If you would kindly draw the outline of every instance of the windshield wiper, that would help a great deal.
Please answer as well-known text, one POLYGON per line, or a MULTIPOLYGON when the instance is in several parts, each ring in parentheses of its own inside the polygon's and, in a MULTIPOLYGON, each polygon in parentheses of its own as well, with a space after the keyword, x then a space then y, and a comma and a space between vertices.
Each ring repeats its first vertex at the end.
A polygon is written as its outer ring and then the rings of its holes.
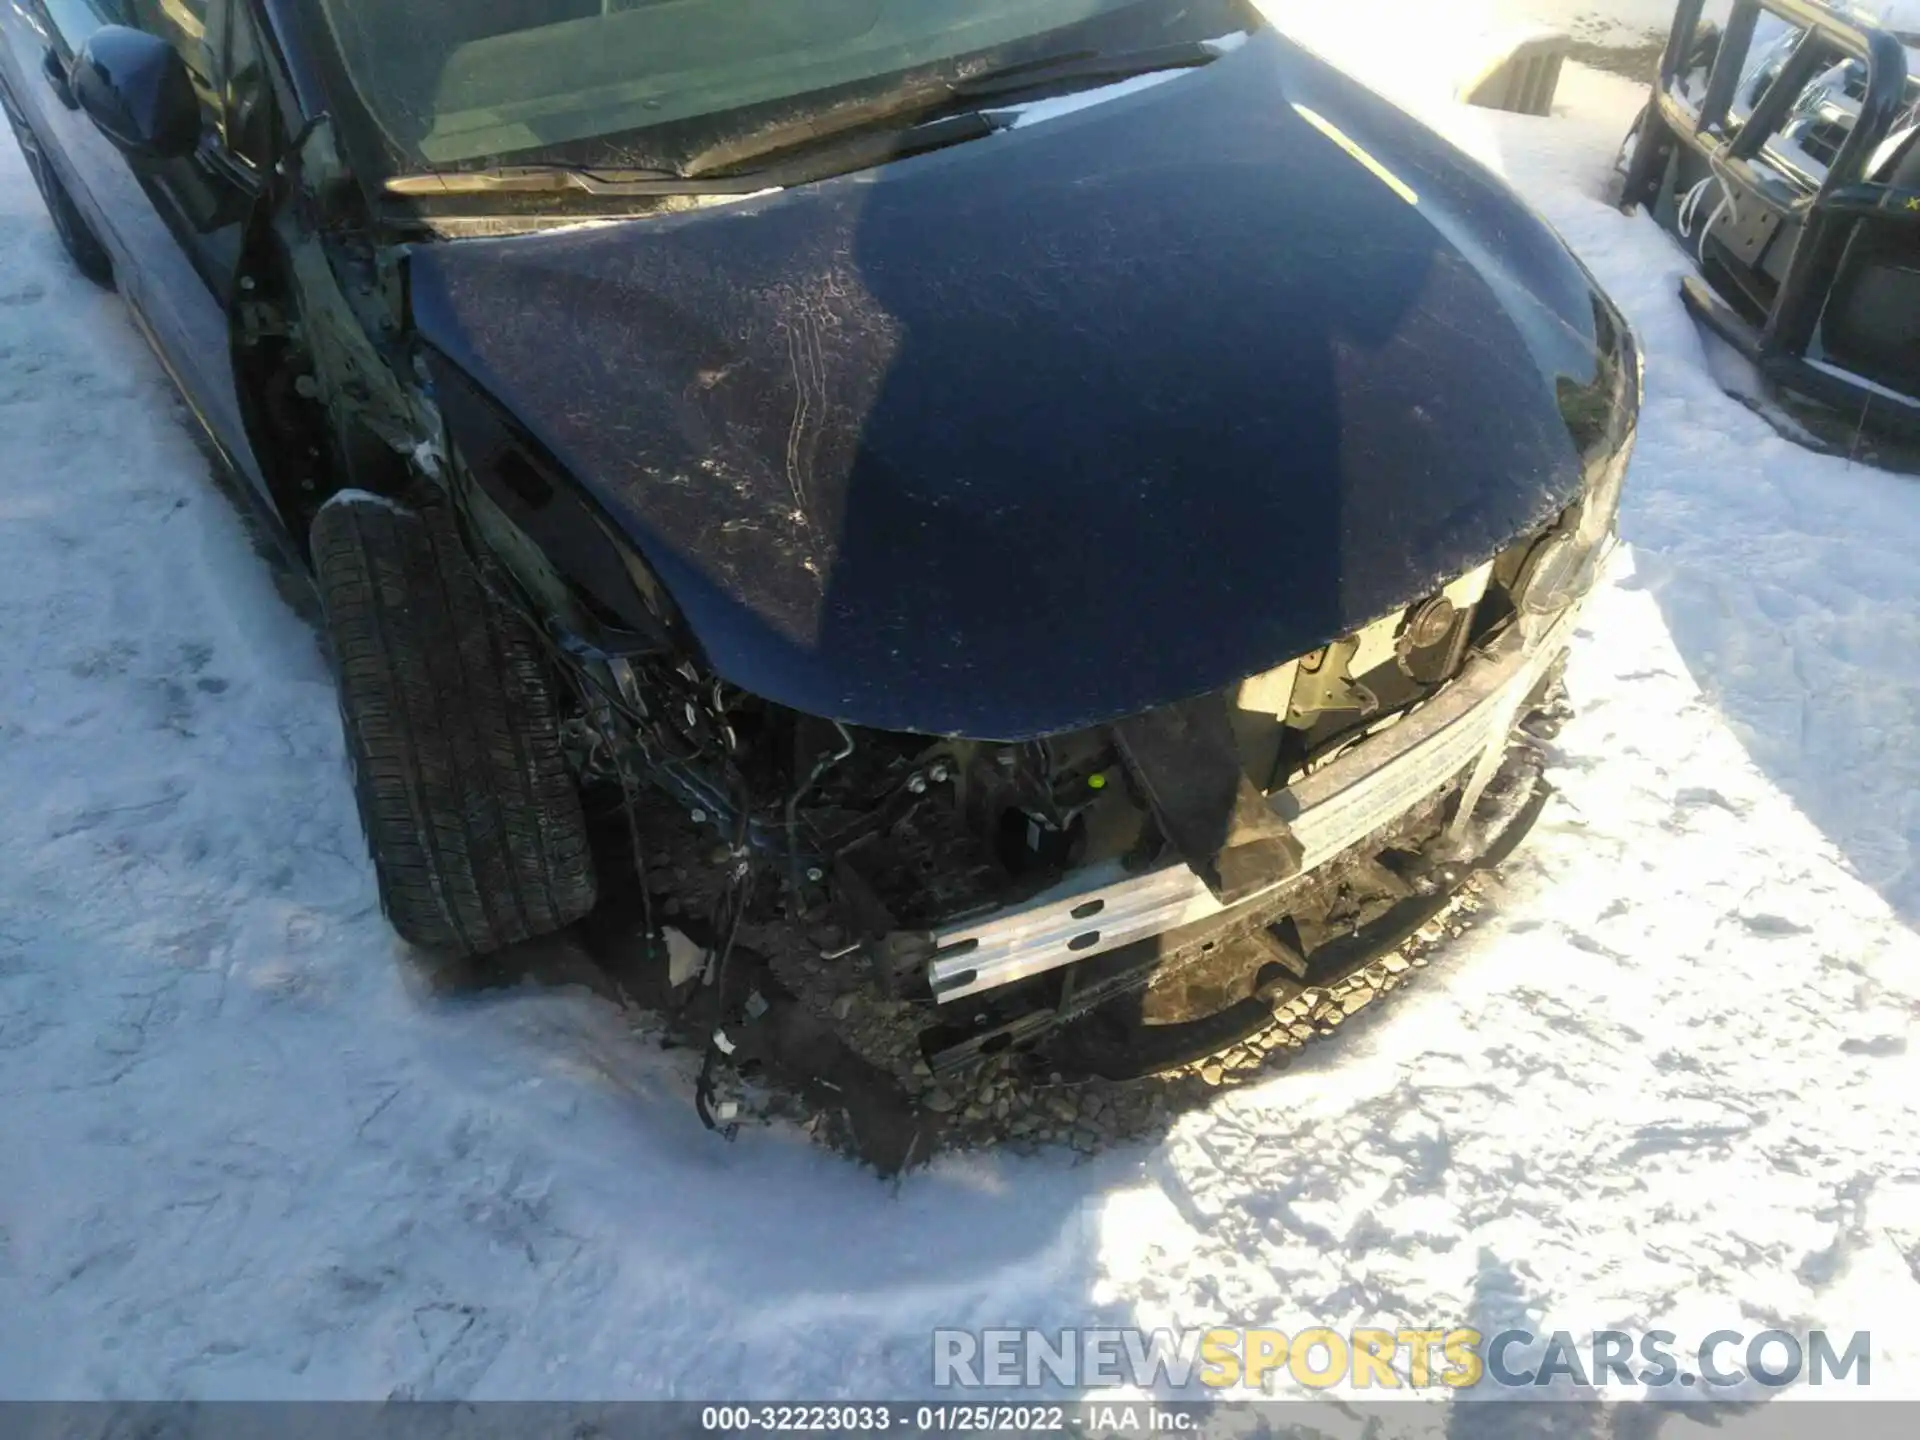
POLYGON ((591 195, 629 196, 745 193, 765 187, 764 182, 749 182, 748 177, 702 181, 665 169, 575 166, 553 162, 463 170, 408 173, 388 178, 383 187, 389 194, 416 197, 451 195, 579 192, 591 195))
POLYGON ((841 146, 854 147, 860 165, 875 164, 1002 130, 1009 122, 994 117, 978 102, 1005 100, 1025 94, 1093 86, 1158 71, 1202 66, 1225 53, 1217 41, 1196 41, 1110 54, 1080 50, 976 72, 957 80, 924 83, 862 103, 838 107, 716 145, 688 159, 683 174, 692 177, 733 173, 734 167, 768 157, 804 171, 817 148, 832 143, 834 160, 843 159, 841 146), (878 143, 869 159, 864 151, 868 143, 878 143))
POLYGON ((1202 40, 1108 54, 1081 52, 977 72, 949 85, 949 93, 958 100, 999 99, 1066 85, 1101 84, 1165 70, 1201 67, 1220 57, 1224 50, 1217 42, 1202 40))
POLYGON ((692 157, 679 169, 599 167, 562 164, 530 164, 480 169, 402 174, 384 182, 389 194, 428 198, 445 195, 571 193, 610 197, 728 196, 788 187, 981 138, 1005 128, 1009 122, 978 103, 1108 83, 1144 74, 1206 65, 1223 53, 1217 42, 1200 40, 1107 55, 1083 51, 976 72, 959 80, 919 86, 866 103, 840 107, 717 145, 692 157), (744 169, 737 168, 757 159, 768 163, 744 169))
POLYGON ((827 176, 862 169, 991 135, 1005 126, 982 112, 966 111, 921 124, 889 130, 862 129, 862 133, 839 135, 831 132, 817 138, 837 140, 829 149, 788 141, 774 162, 756 168, 708 174, 711 163, 683 171, 542 164, 400 175, 387 180, 384 187, 389 194, 425 198, 454 195, 573 192, 604 197, 741 196, 807 183, 827 176))

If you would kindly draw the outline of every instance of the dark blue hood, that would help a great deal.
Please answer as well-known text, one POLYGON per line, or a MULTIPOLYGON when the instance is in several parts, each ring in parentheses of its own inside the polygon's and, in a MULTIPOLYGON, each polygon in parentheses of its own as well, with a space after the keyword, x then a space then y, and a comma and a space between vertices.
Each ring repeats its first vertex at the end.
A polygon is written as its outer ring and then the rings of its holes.
POLYGON ((1556 238, 1503 184, 1396 110, 1269 31, 1207 67, 1118 99, 921 158, 739 204, 551 234, 423 247, 411 261, 414 320, 443 374, 454 366, 514 417, 644 554, 721 676, 778 704, 871 727, 1013 739, 1103 722, 1216 688, 1272 667, 1433 591, 1547 521, 1574 498, 1618 319, 1556 238))

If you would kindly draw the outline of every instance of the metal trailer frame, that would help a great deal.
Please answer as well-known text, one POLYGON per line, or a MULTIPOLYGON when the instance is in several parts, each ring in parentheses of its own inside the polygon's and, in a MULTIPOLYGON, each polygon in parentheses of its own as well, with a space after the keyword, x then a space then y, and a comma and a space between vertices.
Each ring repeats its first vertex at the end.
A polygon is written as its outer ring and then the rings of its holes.
POLYGON ((1757 325, 1699 275, 1683 280, 1683 299, 1692 313, 1736 348, 1770 381, 1851 415, 1874 411, 1874 421, 1905 436, 1920 436, 1920 399, 1825 361, 1819 343, 1822 319, 1843 259, 1857 234, 1870 226, 1896 227, 1920 241, 1920 193, 1869 179, 1870 162, 1907 109, 1907 49, 1892 33, 1858 24, 1813 0, 1736 0, 1718 47, 1697 115, 1674 93, 1695 43, 1705 0, 1681 0, 1623 187, 1622 208, 1647 204, 1664 228, 1678 232, 1673 195, 1683 145, 1739 191, 1738 204, 1759 206, 1800 229, 1785 273, 1763 322, 1757 325), (1847 56, 1866 64, 1868 79, 1858 118, 1815 194, 1790 198, 1754 167, 1763 147, 1789 117, 1798 98, 1822 71, 1847 56), (1806 31, 1737 133, 1727 134, 1726 121, 1745 70, 1762 10, 1806 31))

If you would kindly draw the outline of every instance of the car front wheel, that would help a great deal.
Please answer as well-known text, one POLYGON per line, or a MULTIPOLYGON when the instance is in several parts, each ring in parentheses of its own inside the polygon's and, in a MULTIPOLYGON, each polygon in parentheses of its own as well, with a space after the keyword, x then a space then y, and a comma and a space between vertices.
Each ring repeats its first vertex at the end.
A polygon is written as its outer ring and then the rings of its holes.
POLYGON ((489 592, 448 508, 438 504, 412 511, 372 495, 342 495, 321 509, 311 528, 312 552, 340 688, 346 742, 363 824, 389 922, 404 939, 425 948, 477 956, 560 929, 589 913, 596 901, 595 872, 580 800, 560 742, 556 699, 548 665, 530 625, 489 592))

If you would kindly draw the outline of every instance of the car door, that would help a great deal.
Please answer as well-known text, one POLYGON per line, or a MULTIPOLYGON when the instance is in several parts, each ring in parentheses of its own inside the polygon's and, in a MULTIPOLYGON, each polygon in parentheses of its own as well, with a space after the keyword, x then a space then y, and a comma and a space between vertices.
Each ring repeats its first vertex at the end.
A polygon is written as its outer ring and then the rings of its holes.
POLYGON ((231 353, 228 307, 240 257, 245 223, 258 192, 252 167, 228 147, 225 136, 219 49, 241 0, 0 0, 0 20, 15 76, 26 77, 28 116, 114 259, 116 278, 139 323, 208 434, 230 463, 264 492, 264 484, 243 423, 231 353), (184 58, 202 102, 203 138, 197 154, 176 160, 133 163, 76 107, 64 82, 74 57, 96 29, 105 24, 127 25, 165 38, 184 58))

